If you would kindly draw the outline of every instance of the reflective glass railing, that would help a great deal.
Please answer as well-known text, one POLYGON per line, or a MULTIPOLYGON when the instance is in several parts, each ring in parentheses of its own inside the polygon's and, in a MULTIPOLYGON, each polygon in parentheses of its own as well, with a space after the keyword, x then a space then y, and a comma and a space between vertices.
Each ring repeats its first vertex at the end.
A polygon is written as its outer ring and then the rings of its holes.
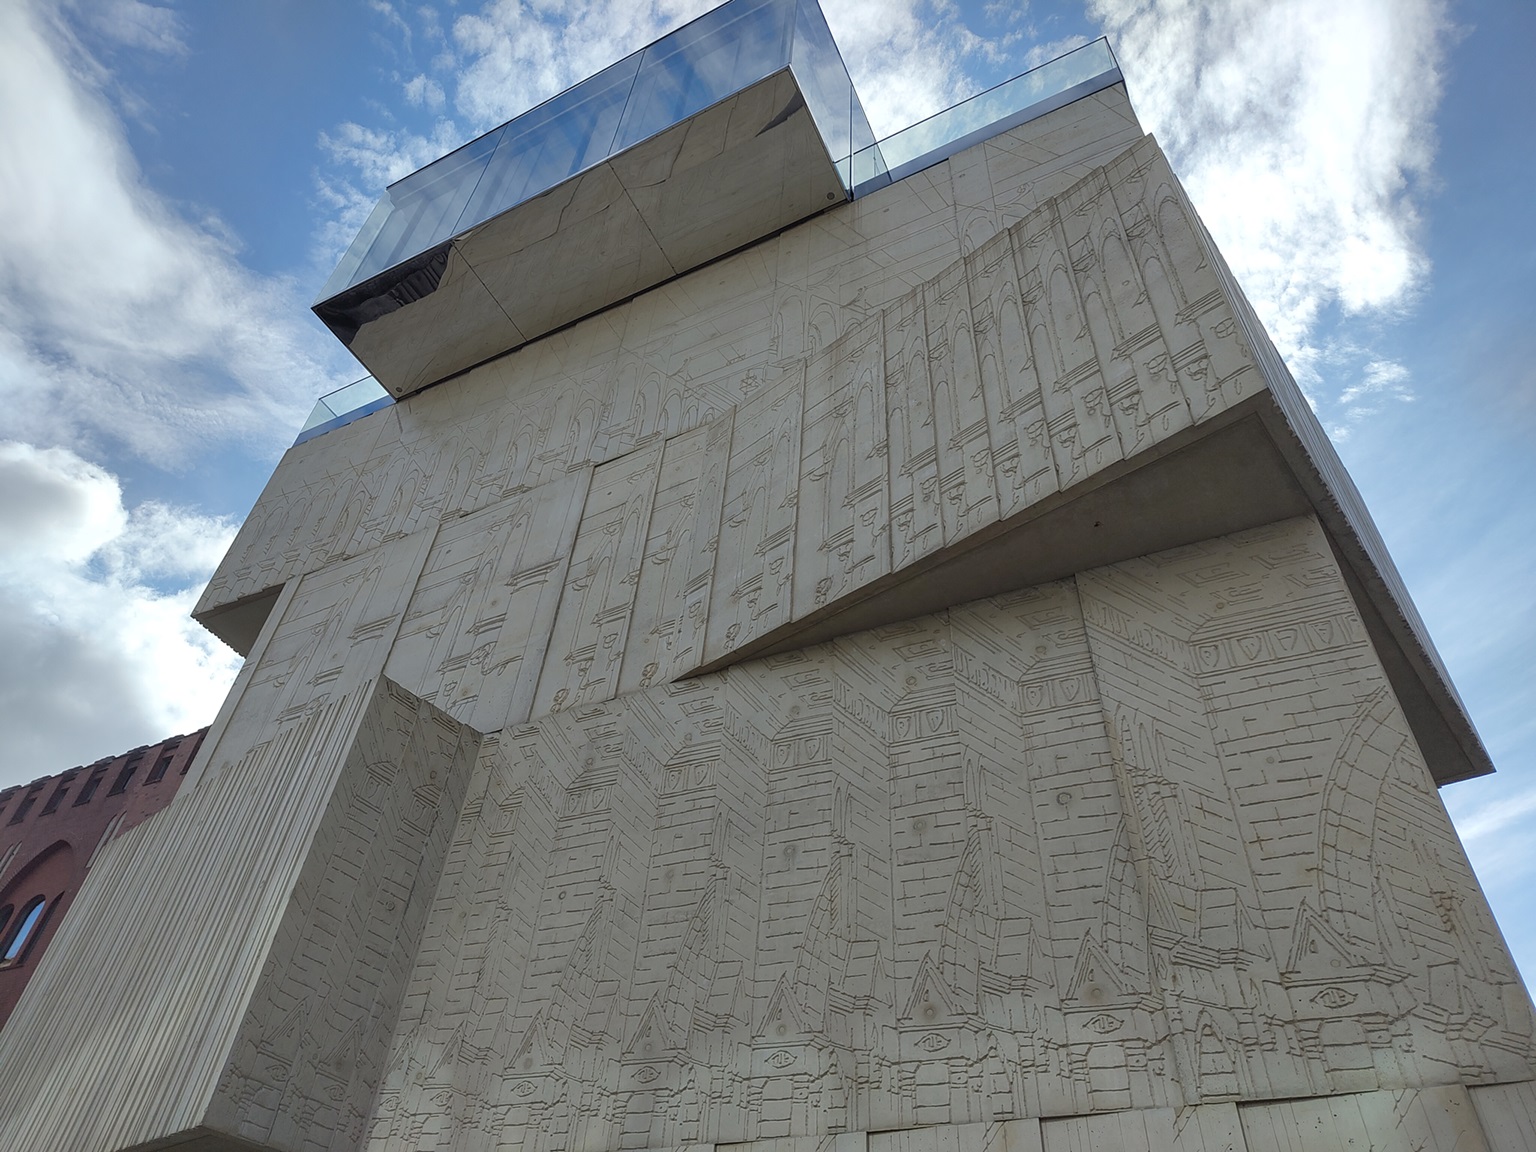
POLYGON ((1100 38, 968 99, 855 153, 851 183, 857 197, 939 162, 972 145, 1060 107, 1119 80, 1121 75, 1106 39, 1100 38))
POLYGON ((833 159, 845 189, 852 191, 852 156, 874 144, 874 135, 832 35, 816 0, 800 0, 796 7, 791 66, 829 155, 833 159))
POLYGON ((848 188, 854 152, 870 146, 874 138, 816 0, 731 0, 660 40, 390 186, 320 293, 322 302, 443 243, 786 68, 793 70, 830 156, 848 188))
POLYGON ((317 402, 295 440, 296 445, 361 418, 394 402, 386 390, 370 375, 322 396, 317 402))

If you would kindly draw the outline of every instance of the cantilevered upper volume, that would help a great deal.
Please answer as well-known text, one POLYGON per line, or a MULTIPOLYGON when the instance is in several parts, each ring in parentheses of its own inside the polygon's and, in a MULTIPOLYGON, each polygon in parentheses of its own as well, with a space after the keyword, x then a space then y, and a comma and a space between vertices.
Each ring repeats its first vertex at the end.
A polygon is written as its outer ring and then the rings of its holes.
POLYGON ((850 195, 853 154, 871 149, 874 137, 816 0, 732 0, 388 188, 324 289, 314 311, 394 395, 402 396, 804 218, 850 195))
POLYGON ((420 389, 838 204, 931 165, 977 142, 1120 80, 1107 43, 1097 41, 877 142, 816 0, 733 0, 389 187, 323 289, 314 311, 396 398, 420 389))

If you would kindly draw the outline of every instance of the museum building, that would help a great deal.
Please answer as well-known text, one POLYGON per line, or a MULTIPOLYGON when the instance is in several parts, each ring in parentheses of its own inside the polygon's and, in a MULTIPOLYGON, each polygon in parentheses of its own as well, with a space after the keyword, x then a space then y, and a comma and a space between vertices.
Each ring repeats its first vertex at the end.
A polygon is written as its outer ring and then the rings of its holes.
POLYGON ((1351 481, 1154 140, 1143 132, 1108 44, 1093 42, 893 136, 875 140, 815 0, 733 0, 387 189, 314 308, 372 376, 321 405, 254 507, 193 613, 246 662, 170 806, 104 846, 0 1040, 0 1148, 598 1152, 734 1145, 738 1152, 1000 1152, 1133 1149, 1515 1149, 1536 1146, 1532 1005, 1435 789, 1493 768, 1351 481))

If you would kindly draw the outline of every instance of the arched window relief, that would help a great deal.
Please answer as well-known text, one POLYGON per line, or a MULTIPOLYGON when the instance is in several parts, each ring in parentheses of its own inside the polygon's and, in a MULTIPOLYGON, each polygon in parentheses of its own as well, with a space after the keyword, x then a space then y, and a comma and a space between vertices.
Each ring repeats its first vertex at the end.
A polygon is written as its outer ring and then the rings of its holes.
POLYGON ((14 908, 12 904, 7 904, 0 908, 0 937, 4 936, 5 930, 10 921, 14 908))
POLYGON ((3 954, 0 954, 0 964, 12 964, 23 955, 27 944, 41 921, 48 902, 43 896, 38 896, 24 906, 18 919, 18 924, 6 940, 3 954))

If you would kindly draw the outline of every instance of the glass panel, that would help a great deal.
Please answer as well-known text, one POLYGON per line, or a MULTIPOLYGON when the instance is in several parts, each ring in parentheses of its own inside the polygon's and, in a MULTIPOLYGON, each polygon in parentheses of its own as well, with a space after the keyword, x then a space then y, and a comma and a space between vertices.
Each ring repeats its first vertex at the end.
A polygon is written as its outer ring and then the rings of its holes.
POLYGON ((1046 100, 1116 68, 1106 40, 1099 39, 999 85, 880 141, 880 151, 889 170, 900 177, 917 161, 936 162, 957 150, 952 146, 972 134, 992 127, 1046 100))
POLYGON ((466 145, 391 186, 384 197, 390 204, 389 214, 352 275, 350 283, 355 284, 429 248, 449 236, 476 187, 506 126, 466 145))
POLYGON ((387 391, 370 375, 353 382, 322 397, 320 402, 327 405, 335 416, 344 415, 377 400, 389 398, 387 391))
POLYGON ((392 210, 390 199, 386 194, 377 203, 358 234, 323 287, 317 299, 323 301, 339 293, 356 282, 358 268, 382 229, 392 210))
MULTIPOLYGON (((848 174, 846 161, 852 152, 854 108, 865 132, 868 126, 838 49, 818 5, 812 0, 798 0, 793 55, 793 70, 820 134, 846 185, 848 174)), ((873 143, 872 134, 865 144, 873 143)))
POLYGON ((482 179, 451 231, 456 234, 548 189, 610 155, 623 110, 633 88, 643 52, 638 52, 507 124, 482 179))
POLYGON ((852 162, 852 173, 850 187, 856 197, 889 183, 888 169, 879 146, 875 145, 861 150, 854 155, 852 162))
POLYGON ((317 402, 300 430, 301 434, 336 417, 337 413, 331 410, 323 398, 317 402))
MULTIPOLYGON (((856 90, 850 83, 851 108, 851 146, 853 157, 875 147, 875 137, 856 90)), ((850 155, 844 174, 845 185, 851 192, 855 184, 853 177, 853 159, 850 155)), ((886 172, 883 159, 877 151, 875 157, 880 174, 886 172)))
MULTIPOLYGON (((1115 69, 1107 41, 1097 40, 881 141, 878 146, 819 6, 812 0, 731 0, 659 41, 391 186, 322 290, 321 302, 553 187, 607 157, 651 137, 790 64, 821 135, 847 187, 861 193, 944 158, 984 135, 1028 118, 1033 107, 1045 112, 1049 100, 1115 69)), ((343 414, 331 402, 329 417, 318 406, 306 428, 343 414)))
POLYGON ((788 65, 794 0, 737 0, 711 11, 645 49, 632 95, 612 150, 618 152, 652 136, 788 65))
POLYGON ((297 443, 309 438, 305 434, 333 421, 352 422, 343 418, 349 416, 356 419, 392 402, 389 393, 370 375, 325 395, 318 400, 298 435, 297 443))

